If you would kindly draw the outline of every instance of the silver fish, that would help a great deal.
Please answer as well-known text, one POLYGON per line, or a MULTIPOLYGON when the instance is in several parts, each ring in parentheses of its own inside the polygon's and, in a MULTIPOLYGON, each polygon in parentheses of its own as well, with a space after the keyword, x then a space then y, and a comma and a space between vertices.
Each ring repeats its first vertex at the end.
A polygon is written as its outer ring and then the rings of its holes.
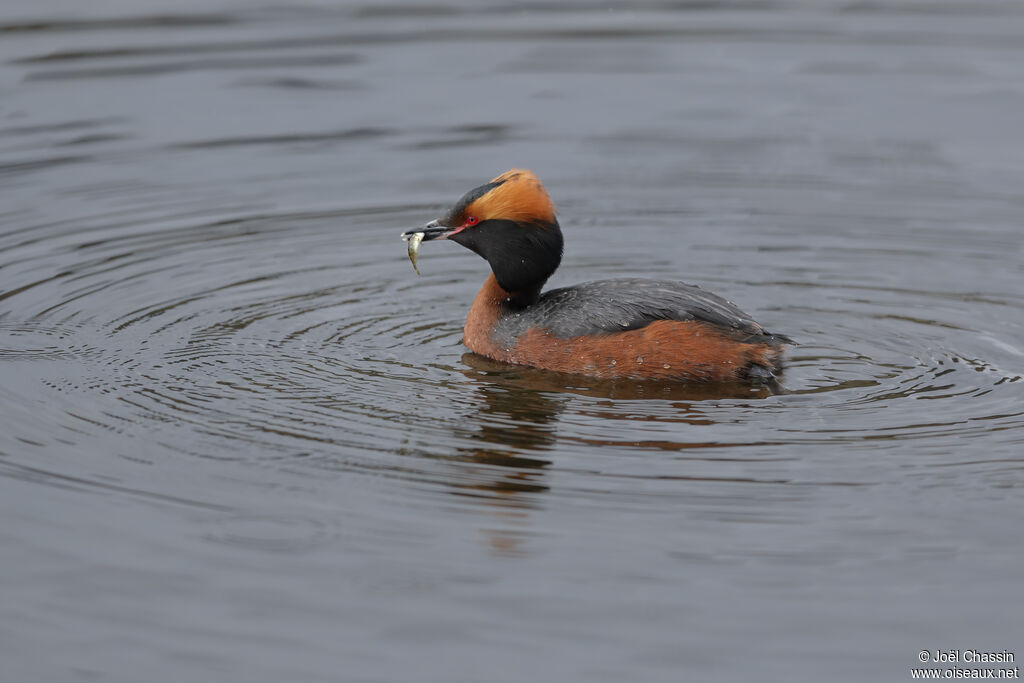
POLYGON ((414 268, 414 269, 418 276, 420 273, 418 269, 417 260, 419 247, 424 236, 424 232, 416 232, 407 237, 408 256, 414 268))

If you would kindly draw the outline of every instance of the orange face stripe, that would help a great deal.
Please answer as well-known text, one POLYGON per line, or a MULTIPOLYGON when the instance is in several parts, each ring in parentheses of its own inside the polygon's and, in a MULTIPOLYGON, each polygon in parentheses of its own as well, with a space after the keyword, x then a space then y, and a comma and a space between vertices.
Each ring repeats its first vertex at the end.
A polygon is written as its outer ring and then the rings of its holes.
POLYGON ((555 207, 547 192, 535 174, 531 171, 523 169, 512 169, 489 181, 503 183, 471 203, 465 210, 465 216, 474 216, 480 221, 491 219, 502 219, 520 222, 539 221, 552 222, 555 214, 555 207))

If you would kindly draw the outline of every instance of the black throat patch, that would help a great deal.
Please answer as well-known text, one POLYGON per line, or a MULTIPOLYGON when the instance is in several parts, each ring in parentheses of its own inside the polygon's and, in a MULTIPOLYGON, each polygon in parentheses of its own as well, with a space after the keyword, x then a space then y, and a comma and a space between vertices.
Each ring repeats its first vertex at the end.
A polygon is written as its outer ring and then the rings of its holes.
POLYGON ((542 286, 559 266, 563 251, 563 238, 557 220, 541 223, 530 223, 493 219, 484 221, 473 227, 462 231, 450 238, 477 253, 488 261, 500 287, 513 295, 513 302, 519 305, 528 305, 535 302, 542 286))

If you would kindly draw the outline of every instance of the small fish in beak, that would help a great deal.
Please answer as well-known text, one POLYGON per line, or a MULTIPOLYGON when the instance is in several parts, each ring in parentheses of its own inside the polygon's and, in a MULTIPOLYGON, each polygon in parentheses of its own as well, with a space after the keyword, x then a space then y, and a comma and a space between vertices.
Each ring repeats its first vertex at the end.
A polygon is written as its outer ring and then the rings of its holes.
POLYGON ((402 235, 407 242, 408 256, 414 268, 415 272, 419 275, 418 265, 417 261, 419 248, 424 236, 424 232, 414 232, 407 235, 402 235))

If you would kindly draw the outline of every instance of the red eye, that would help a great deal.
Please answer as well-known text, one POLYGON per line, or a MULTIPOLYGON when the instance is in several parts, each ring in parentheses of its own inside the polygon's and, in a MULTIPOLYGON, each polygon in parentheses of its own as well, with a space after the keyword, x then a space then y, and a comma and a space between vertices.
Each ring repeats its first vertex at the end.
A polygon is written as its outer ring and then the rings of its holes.
POLYGON ((475 216, 468 216, 465 220, 465 224, 468 226, 472 226, 476 224, 477 224, 478 220, 475 216))

